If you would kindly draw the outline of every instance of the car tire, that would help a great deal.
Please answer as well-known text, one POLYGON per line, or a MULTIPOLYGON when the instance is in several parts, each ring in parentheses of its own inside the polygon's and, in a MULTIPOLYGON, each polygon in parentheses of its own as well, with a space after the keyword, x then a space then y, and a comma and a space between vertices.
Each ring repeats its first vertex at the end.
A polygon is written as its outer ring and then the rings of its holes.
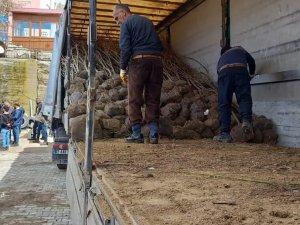
POLYGON ((23 129, 27 128, 29 124, 29 120, 28 116, 24 114, 23 117, 21 127, 21 129, 23 129))
POLYGON ((67 169, 67 164, 57 164, 57 167, 60 169, 67 169))

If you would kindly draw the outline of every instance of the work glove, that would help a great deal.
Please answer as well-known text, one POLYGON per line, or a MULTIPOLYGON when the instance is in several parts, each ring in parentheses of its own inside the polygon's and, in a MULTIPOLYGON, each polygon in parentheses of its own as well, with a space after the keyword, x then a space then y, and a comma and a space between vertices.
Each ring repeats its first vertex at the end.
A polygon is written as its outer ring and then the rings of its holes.
POLYGON ((126 85, 128 82, 128 77, 126 71, 121 69, 120 72, 120 78, 126 85))

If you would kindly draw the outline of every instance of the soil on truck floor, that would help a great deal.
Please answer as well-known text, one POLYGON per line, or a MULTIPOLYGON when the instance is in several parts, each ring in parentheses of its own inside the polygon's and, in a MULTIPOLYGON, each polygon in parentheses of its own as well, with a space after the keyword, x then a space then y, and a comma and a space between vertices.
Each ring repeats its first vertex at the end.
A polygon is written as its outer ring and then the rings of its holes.
MULTIPOLYGON (((159 145, 143 144, 127 144, 121 139, 94 141, 94 163, 96 167, 95 171, 113 192, 122 205, 122 211, 128 211, 139 225, 160 225, 164 224, 177 225, 200 225, 247 224, 251 225, 278 224, 300 224, 300 149, 287 148, 269 145, 233 143, 229 144, 217 143, 210 140, 160 140, 159 145)), ((82 142, 79 149, 84 149, 82 142)))

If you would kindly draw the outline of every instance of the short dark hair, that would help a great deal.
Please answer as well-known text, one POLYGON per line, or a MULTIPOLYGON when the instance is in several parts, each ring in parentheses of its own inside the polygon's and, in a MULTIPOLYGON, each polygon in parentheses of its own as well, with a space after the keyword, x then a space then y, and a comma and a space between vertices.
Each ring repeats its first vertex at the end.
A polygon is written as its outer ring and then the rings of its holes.
POLYGON ((7 105, 3 105, 2 109, 3 109, 4 112, 8 112, 9 110, 9 106, 7 105))
POLYGON ((14 104, 14 106, 19 107, 20 105, 19 101, 15 101, 14 104))
POLYGON ((222 55, 227 51, 232 48, 231 47, 230 45, 225 45, 221 50, 221 55, 222 55))
POLYGON ((117 4, 115 8, 115 10, 123 10, 127 12, 131 13, 131 12, 128 5, 126 4, 117 4))

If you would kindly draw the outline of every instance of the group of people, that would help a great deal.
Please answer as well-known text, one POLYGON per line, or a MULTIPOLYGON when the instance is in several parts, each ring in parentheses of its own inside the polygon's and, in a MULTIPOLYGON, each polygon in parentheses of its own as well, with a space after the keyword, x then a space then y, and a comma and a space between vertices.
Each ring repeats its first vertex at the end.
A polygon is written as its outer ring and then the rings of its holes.
MULTIPOLYGON (((120 47, 121 51, 120 64, 120 77, 122 81, 128 85, 128 114, 132 132, 130 136, 124 140, 129 143, 144 143, 144 138, 141 131, 143 122, 147 124, 149 128, 149 142, 152 144, 157 144, 159 139, 159 131, 160 99, 163 80, 163 74, 162 55, 163 47, 159 37, 151 21, 143 16, 133 15, 127 4, 117 4, 113 10, 113 17, 120 26, 120 47), (145 115, 143 119, 141 110, 142 105, 145 104, 145 115)), ((213 140, 221 142, 231 142, 230 130, 231 118, 231 108, 233 93, 235 93, 240 109, 240 119, 242 123, 243 132, 249 136, 253 135, 252 120, 252 103, 250 81, 255 72, 255 61, 251 55, 242 47, 232 47, 226 44, 221 51, 221 56, 217 65, 218 81, 218 99, 220 130, 220 134, 214 137, 213 140)))
MULTIPOLYGON (((20 105, 19 101, 15 101, 12 105, 5 99, 0 105, 0 126, 2 143, 1 144, 1 150, 8 151, 10 146, 19 146, 19 142, 21 130, 21 126, 22 124, 25 111, 24 107, 20 105), (13 137, 13 141, 11 141, 11 137, 13 137)), ((48 133, 47 131, 48 127, 46 119, 41 113, 42 103, 38 98, 36 101, 36 109, 35 118, 34 122, 32 136, 28 139, 36 142, 40 142, 40 137, 42 133, 42 138, 44 142, 40 143, 48 145, 48 133)))
POLYGON ((18 101, 14 101, 13 106, 6 100, 5 100, 1 103, 0 108, 1 112, 0 113, 0 124, 2 143, 1 149, 4 150, 9 150, 10 145, 11 146, 18 146, 19 144, 20 135, 21 131, 21 125, 23 120, 23 116, 25 112, 24 108, 22 107, 18 101), (11 144, 11 131, 13 135, 13 141, 11 144))

